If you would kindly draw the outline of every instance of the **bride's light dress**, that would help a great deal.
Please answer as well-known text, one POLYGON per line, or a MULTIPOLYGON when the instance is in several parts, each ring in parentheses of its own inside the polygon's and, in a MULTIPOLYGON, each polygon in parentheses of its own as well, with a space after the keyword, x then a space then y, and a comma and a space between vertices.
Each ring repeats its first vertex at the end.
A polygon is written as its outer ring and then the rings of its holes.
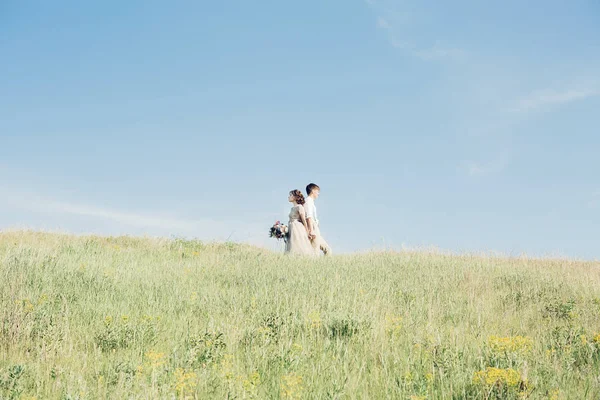
POLYGON ((285 250, 286 253, 302 255, 317 255, 308 237, 308 233, 302 222, 302 219, 305 215, 305 211, 303 205, 294 205, 291 210, 289 215, 288 232, 289 232, 285 250))

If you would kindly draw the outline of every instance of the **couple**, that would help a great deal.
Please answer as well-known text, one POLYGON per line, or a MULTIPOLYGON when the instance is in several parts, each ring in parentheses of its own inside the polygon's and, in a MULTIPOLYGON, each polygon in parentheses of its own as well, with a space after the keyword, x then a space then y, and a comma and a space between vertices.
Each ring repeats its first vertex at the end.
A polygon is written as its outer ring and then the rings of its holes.
POLYGON ((318 185, 311 183, 306 188, 307 197, 306 200, 300 190, 294 190, 290 192, 288 200, 293 204, 289 217, 288 232, 288 236, 286 244, 286 253, 304 255, 318 255, 321 250, 326 255, 331 255, 331 249, 321 235, 315 202, 318 198, 320 193, 320 189, 318 185))

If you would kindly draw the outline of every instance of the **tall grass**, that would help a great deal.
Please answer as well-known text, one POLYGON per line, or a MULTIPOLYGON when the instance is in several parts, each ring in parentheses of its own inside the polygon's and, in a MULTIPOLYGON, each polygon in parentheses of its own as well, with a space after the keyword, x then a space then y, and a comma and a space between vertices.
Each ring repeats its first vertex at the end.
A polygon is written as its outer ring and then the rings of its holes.
POLYGON ((600 397, 600 264, 587 262, 454 256, 415 252, 354 255, 311 260, 291 258, 241 244, 205 244, 194 241, 130 238, 84 237, 28 232, 0 233, 0 399, 190 398, 425 399, 591 399, 600 397))

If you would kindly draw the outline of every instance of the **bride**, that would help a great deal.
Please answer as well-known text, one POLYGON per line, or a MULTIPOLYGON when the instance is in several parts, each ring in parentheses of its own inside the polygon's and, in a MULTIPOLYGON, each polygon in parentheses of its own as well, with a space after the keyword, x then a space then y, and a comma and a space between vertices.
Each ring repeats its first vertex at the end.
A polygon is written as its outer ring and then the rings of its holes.
POLYGON ((316 255, 314 249, 311 244, 309 237, 304 207, 305 200, 301 191, 297 190, 292 190, 289 194, 289 202, 293 204, 289 217, 288 232, 285 253, 304 255, 316 255))

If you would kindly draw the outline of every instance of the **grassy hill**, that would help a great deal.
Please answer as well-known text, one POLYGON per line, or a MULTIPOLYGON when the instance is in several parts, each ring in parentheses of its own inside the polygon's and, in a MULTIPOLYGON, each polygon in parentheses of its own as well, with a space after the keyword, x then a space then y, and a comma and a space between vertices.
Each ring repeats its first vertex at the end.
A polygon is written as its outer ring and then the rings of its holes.
POLYGON ((600 263, 560 260, 508 259, 416 253, 378 253, 313 260, 295 259, 240 244, 205 244, 193 241, 134 238, 81 237, 29 232, 0 232, 0 399, 190 398, 296 398, 319 399, 350 398, 445 399, 481 398, 588 399, 600 397, 600 263))

